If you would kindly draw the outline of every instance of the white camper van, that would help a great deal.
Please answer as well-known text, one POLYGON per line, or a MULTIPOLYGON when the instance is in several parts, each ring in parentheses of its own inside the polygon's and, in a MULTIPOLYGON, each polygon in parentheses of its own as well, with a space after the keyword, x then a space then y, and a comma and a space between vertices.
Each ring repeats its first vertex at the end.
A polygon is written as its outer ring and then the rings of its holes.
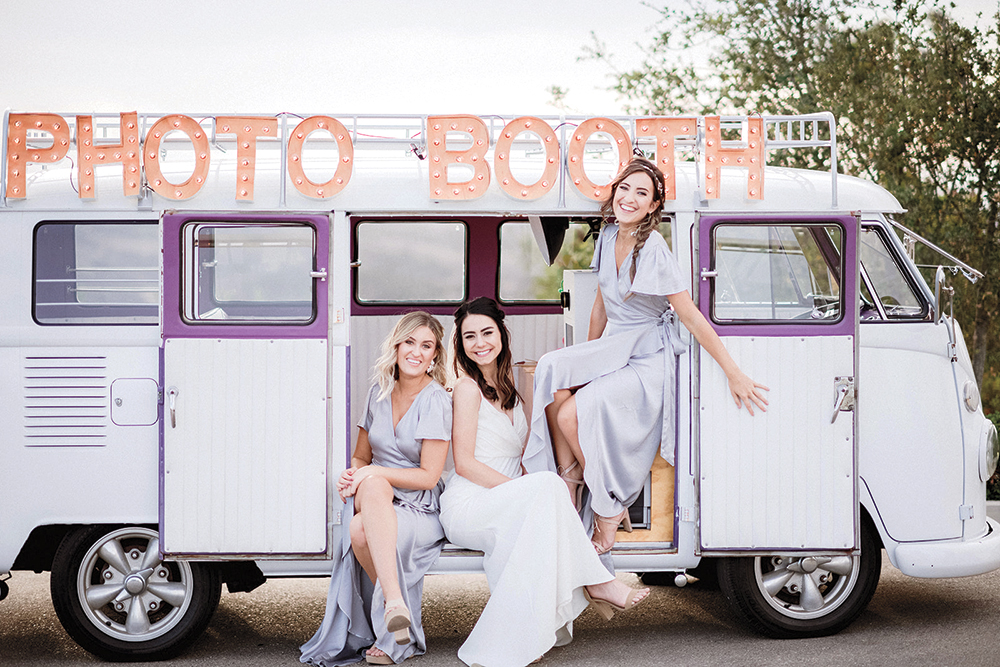
MULTIPOLYGON (((3 118, 0 206, 0 599, 12 570, 51 571, 53 604, 67 631, 87 650, 110 659, 156 659, 176 655, 206 628, 225 582, 230 591, 250 590, 267 577, 326 575, 347 523, 333 484, 347 464, 378 344, 401 312, 425 308, 450 325, 452 310, 467 297, 494 296, 507 311, 521 391, 530 399, 532 359, 579 338, 594 277, 576 269, 561 277, 549 263, 587 267, 605 186, 636 150, 654 158, 668 176, 664 234, 689 277, 692 295, 742 369, 770 388, 768 412, 753 417, 733 407, 722 372, 682 330, 686 348, 677 358, 675 468, 659 458, 631 515, 634 533, 620 534, 613 555, 616 568, 652 573, 716 572, 725 595, 751 627, 773 637, 808 637, 838 632, 862 612, 878 583, 883 548, 893 566, 914 577, 956 577, 1000 568, 999 526, 986 516, 985 483, 998 463, 997 431, 983 414, 968 352, 951 312, 947 277, 981 275, 946 253, 933 280, 923 278, 907 249, 924 240, 901 226, 903 211, 894 196, 872 183, 837 174, 836 127, 831 116, 635 118, 278 115, 270 116, 8 113, 3 118), (814 172, 765 166, 776 150, 822 154, 826 169, 814 172)), ((480 555, 448 547, 434 569, 438 574, 480 570, 480 555)))

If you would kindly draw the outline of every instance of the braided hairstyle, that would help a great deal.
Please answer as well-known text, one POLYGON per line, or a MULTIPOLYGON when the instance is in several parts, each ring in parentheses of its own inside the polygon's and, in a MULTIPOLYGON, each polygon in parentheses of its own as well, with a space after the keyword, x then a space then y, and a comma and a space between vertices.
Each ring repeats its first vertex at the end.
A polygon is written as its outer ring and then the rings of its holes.
POLYGON ((496 301, 488 297, 480 297, 464 303, 454 312, 454 338, 453 347, 455 355, 454 366, 456 375, 464 374, 475 380, 485 398, 490 401, 499 401, 504 410, 513 409, 521 399, 515 387, 508 329, 504 323, 505 314, 499 307, 496 301), (487 316, 495 322, 500 337, 501 349, 496 359, 497 369, 496 388, 488 385, 477 363, 466 354, 462 338, 462 325, 466 317, 473 314, 487 316))
POLYGON ((665 186, 663 173, 650 161, 641 157, 635 157, 623 168, 612 182, 609 195, 601 204, 600 211, 604 219, 603 223, 607 224, 613 212, 613 202, 619 184, 634 173, 643 173, 650 177, 653 184, 655 205, 646 217, 639 224, 635 232, 636 244, 632 253, 632 261, 630 269, 630 280, 634 281, 639 253, 652 231, 658 230, 662 217, 662 212, 665 196, 665 186))

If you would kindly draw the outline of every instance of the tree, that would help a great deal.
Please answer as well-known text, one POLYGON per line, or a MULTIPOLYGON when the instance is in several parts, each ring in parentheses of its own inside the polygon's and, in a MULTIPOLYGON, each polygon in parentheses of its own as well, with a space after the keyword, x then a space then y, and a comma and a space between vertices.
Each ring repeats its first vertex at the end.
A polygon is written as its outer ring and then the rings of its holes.
MULTIPOLYGON (((875 180, 892 192, 909 211, 904 223, 987 274, 974 288, 960 288, 955 312, 965 331, 971 332, 973 364, 988 410, 1000 410, 1000 381, 994 379, 1000 364, 1000 351, 991 349, 988 341, 996 339, 1000 287, 998 223, 1000 219, 1000 51, 997 45, 998 23, 985 30, 960 26, 936 0, 749 0, 694 0, 687 10, 663 8, 658 35, 646 49, 642 67, 617 74, 613 88, 625 97, 632 113, 806 113, 829 109, 838 120, 839 169, 875 180), (992 372, 985 385, 982 379, 986 368, 992 372)), ((769 162, 802 167, 818 166, 819 154, 770 155, 769 162)), ((609 62, 602 44, 590 48, 590 57, 609 62)))

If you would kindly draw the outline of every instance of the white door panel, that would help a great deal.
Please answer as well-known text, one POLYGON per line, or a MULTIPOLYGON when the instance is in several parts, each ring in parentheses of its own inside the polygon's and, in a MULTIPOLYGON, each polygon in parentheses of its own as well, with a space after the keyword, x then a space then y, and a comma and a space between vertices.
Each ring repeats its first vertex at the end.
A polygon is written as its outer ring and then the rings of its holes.
POLYGON ((257 554, 288 553, 321 553, 326 551, 326 448, 315 445, 326 440, 326 390, 327 346, 325 340, 250 340, 170 339, 165 342, 164 363, 170 369, 164 414, 163 507, 163 552, 172 554, 223 553, 257 554), (176 389, 172 407, 169 394, 176 389))
POLYGON ((758 337, 724 337, 725 345, 740 367, 754 379, 770 388, 768 412, 755 411, 755 416, 735 407, 724 372, 702 349, 701 480, 701 532, 704 549, 850 548, 854 547, 854 482, 853 411, 840 412, 836 421, 830 424, 836 397, 835 378, 853 376, 853 337, 758 337))

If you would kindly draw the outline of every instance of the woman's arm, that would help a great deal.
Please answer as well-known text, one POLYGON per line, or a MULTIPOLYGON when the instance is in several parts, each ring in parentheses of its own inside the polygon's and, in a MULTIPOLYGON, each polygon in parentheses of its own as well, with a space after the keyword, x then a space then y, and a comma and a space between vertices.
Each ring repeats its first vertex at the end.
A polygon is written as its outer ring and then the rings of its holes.
POLYGON ((354 490, 352 486, 353 477, 359 468, 369 465, 372 460, 372 452, 367 432, 364 428, 359 428, 359 432, 354 452, 351 459, 351 466, 342 472, 337 482, 336 487, 342 501, 354 494, 354 490))
POLYGON ((483 399, 476 382, 466 377, 459 380, 453 392, 453 423, 452 438, 455 467, 457 474, 485 488, 492 488, 511 479, 475 458, 475 451, 480 403, 483 399))
POLYGON ((767 400, 759 390, 769 391, 767 387, 755 382, 740 369, 726 349, 718 335, 695 305, 689 293, 686 291, 667 296, 671 304, 681 321, 694 336, 698 342, 716 361, 727 376, 729 388, 737 407, 746 407, 750 414, 754 414, 753 403, 762 411, 766 411, 767 400))
POLYGON ((597 339, 601 337, 607 324, 607 317, 604 303, 600 287, 598 286, 590 318, 588 333, 588 341, 597 339))
POLYGON ((421 461, 419 467, 411 468, 398 468, 370 465, 366 465, 357 469, 352 476, 350 487, 344 495, 348 497, 354 494, 359 486, 367 477, 375 475, 384 477, 394 488, 414 490, 426 490, 434 488, 440 479, 446 459, 449 441, 424 439, 421 448, 421 461))

